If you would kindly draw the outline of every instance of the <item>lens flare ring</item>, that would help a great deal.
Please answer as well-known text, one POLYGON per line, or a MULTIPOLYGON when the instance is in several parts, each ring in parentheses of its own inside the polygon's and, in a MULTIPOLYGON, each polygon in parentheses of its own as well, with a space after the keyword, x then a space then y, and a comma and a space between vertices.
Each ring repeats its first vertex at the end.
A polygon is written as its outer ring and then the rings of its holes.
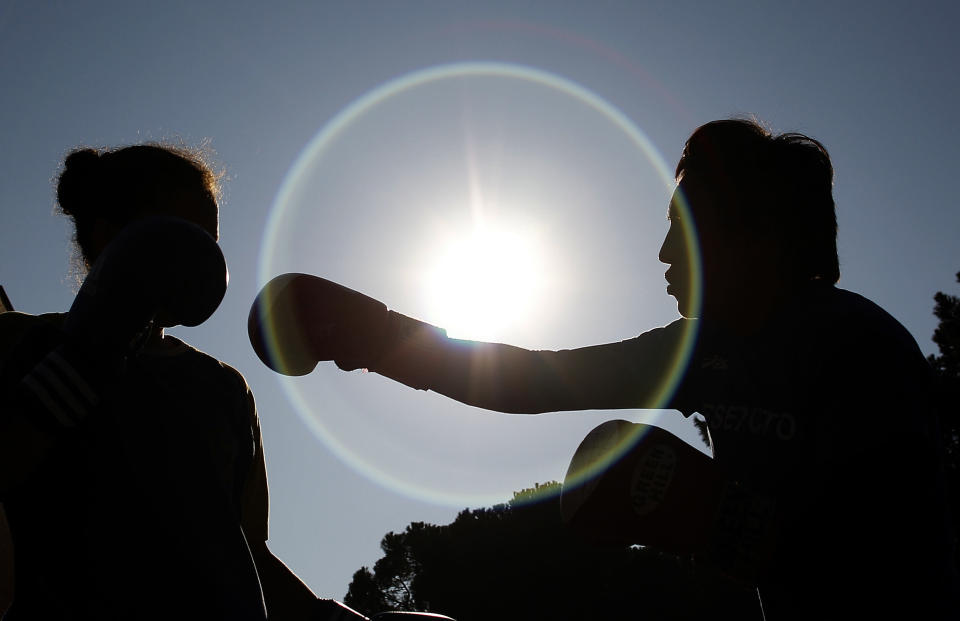
MULTIPOLYGON (((278 249, 284 242, 281 234, 282 226, 291 217, 297 190, 310 174, 319 159, 360 120, 398 95, 429 84, 445 80, 479 77, 507 79, 540 85, 558 94, 572 98, 595 111, 625 135, 645 157, 669 191, 673 190, 675 181, 663 158, 640 128, 616 107, 588 89, 564 77, 528 66, 491 62, 468 62, 430 67, 401 76, 376 87, 351 103, 330 119, 306 145, 286 175, 273 202, 265 229, 258 264, 258 279, 262 285, 281 271, 275 260, 278 249)), ((316 436, 344 462, 369 479, 393 491, 399 491, 411 497, 441 505, 458 506, 479 502, 490 504, 504 500, 499 496, 479 498, 476 494, 431 490, 374 465, 329 429, 315 412, 319 406, 310 403, 303 393, 302 382, 310 380, 278 376, 287 399, 316 436)), ((696 322, 689 322, 689 328, 656 397, 656 403, 667 404, 689 360, 695 338, 696 322)), ((701 269, 698 241, 692 218, 682 218, 692 226, 684 227, 684 236, 689 250, 695 306, 699 307, 701 269)), ((582 470, 578 480, 586 480, 605 468, 636 443, 641 438, 626 438, 605 457, 595 460, 591 467, 582 470)), ((338 405, 348 406, 339 395, 330 395, 338 405)), ((682 197, 677 206, 684 213, 688 208, 682 197)))

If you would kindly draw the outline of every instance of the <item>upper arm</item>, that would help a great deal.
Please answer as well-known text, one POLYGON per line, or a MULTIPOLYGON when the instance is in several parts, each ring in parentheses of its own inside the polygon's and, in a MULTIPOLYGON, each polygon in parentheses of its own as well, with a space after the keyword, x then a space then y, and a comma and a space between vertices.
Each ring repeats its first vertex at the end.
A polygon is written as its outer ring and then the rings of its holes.
POLYGON ((28 332, 42 321, 38 317, 15 312, 0 313, 0 498, 25 480, 46 457, 56 444, 56 440, 46 429, 39 426, 36 420, 31 420, 17 404, 19 400, 19 384, 23 377, 30 369, 30 355, 25 355, 25 338, 28 332))
POLYGON ((266 542, 269 534, 268 529, 269 500, 266 470, 260 426, 252 393, 247 389, 246 400, 254 447, 253 459, 242 487, 241 498, 241 524, 257 570, 268 613, 270 619, 302 619, 315 617, 316 596, 298 576, 269 550, 266 542))
POLYGON ((506 412, 525 413, 596 409, 652 408, 664 407, 672 388, 672 382, 685 358, 683 348, 690 329, 679 323, 652 330, 626 341, 559 351, 532 351, 500 345, 488 346, 478 345, 469 353, 470 359, 464 379, 471 404, 506 412))
POLYGON ((687 322, 677 322, 666 327, 654 329, 629 340, 608 344, 544 354, 544 372, 556 378, 555 382, 559 387, 556 392, 566 403, 556 403, 556 409, 615 409, 664 407, 672 392, 673 386, 686 360, 684 348, 693 343, 687 343, 685 339, 693 339, 687 322))
POLYGON ((255 404, 252 394, 247 390, 246 400, 252 433, 253 447, 253 458, 242 486, 240 503, 241 513, 241 523, 246 536, 251 545, 255 542, 265 542, 268 536, 269 498, 265 461, 261 433, 255 404))

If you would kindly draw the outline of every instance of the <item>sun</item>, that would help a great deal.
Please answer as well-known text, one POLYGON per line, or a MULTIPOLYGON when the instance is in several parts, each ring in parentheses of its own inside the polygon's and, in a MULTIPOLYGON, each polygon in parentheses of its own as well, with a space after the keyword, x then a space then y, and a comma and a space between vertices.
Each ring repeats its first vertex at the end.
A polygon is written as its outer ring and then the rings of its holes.
POLYGON ((544 274, 540 251, 535 236, 514 230, 479 227, 464 234, 447 236, 439 248, 426 275, 425 286, 427 301, 431 316, 451 337, 476 340, 498 340, 511 328, 532 320, 537 310, 539 294, 543 287, 544 274))

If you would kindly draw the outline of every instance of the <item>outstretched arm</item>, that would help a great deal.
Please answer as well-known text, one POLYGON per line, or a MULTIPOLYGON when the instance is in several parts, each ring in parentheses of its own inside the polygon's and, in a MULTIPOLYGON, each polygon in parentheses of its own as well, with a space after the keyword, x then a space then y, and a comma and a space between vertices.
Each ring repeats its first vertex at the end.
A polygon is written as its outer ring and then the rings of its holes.
POLYGON ((305 274, 285 274, 270 281, 261 291, 251 309, 248 326, 251 343, 263 362, 278 372, 290 375, 307 375, 319 361, 332 360, 343 370, 365 368, 419 389, 429 389, 474 406, 505 412, 530 413, 564 410, 662 407, 664 383, 682 355, 686 327, 681 321, 628 341, 564 351, 534 351, 508 345, 449 339, 441 329, 388 310, 383 303, 330 281, 305 274))
POLYGON ((657 407, 664 381, 680 343, 676 331, 654 330, 632 340, 575 349, 555 351, 529 350, 509 345, 450 339, 439 329, 391 312, 391 321, 400 324, 400 335, 371 370, 416 388, 433 390, 467 404, 491 410, 513 413, 538 413, 552 411, 657 407))

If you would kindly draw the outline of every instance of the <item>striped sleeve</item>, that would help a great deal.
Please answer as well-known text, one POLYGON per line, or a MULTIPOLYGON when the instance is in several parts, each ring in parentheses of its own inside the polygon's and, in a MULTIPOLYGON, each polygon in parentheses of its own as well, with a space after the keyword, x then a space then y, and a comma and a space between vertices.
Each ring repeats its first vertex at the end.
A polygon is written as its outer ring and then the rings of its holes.
POLYGON ((97 407, 100 401, 100 384, 104 378, 100 365, 94 364, 90 358, 68 344, 57 324, 58 315, 34 316, 12 312, 0 314, 0 371, 2 375, 6 400, 33 421, 35 425, 54 433, 67 432, 79 426, 97 407))

